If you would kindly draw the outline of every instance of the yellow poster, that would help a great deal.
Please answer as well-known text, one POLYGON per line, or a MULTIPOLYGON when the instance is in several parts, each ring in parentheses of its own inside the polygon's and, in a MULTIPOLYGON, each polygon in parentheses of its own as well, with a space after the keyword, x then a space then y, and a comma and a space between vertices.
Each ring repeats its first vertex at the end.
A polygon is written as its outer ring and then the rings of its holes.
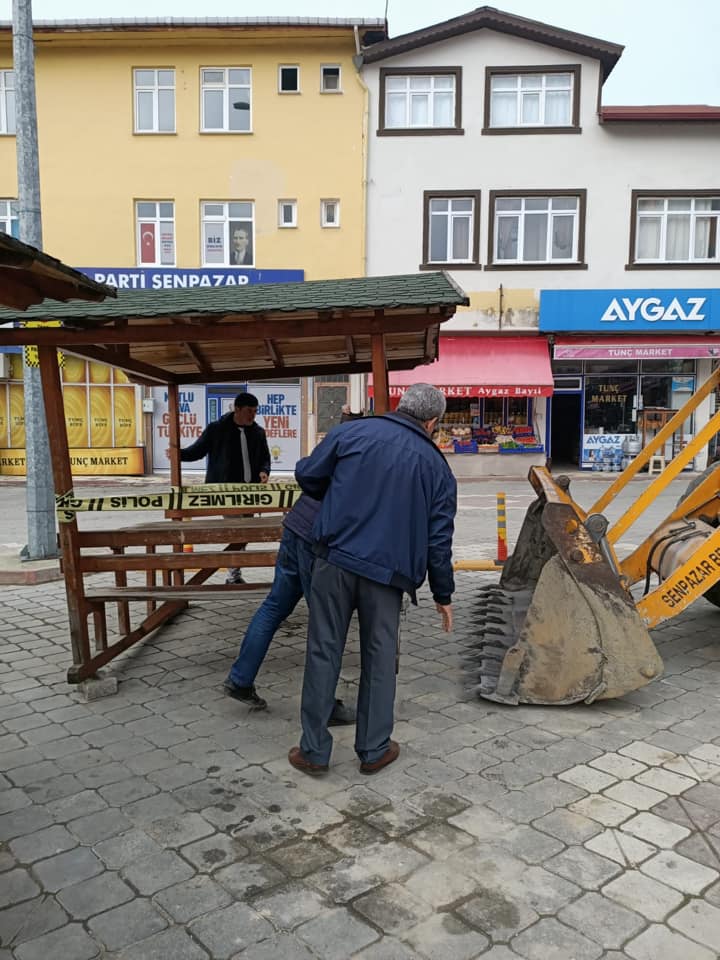
POLYGON ((68 437, 68 443, 69 447, 86 446, 88 442, 87 404, 87 388, 83 386, 64 386, 63 393, 66 425, 68 437))
POLYGON ((93 386, 89 388, 90 394, 90 445, 95 448, 111 447, 113 443, 112 432, 112 422, 111 387, 93 386))
POLYGON ((22 384, 9 384, 10 446, 24 448, 25 444, 24 403, 24 393, 22 384))
POLYGON ((89 379, 91 384, 110 384, 112 368, 105 364, 91 361, 89 364, 89 379))
POLYGON ((0 383, 0 441, 4 446, 8 441, 8 391, 5 384, 0 383))
MULTIPOLYGON (((128 448, 104 449, 70 448, 72 474, 76 476, 96 476, 100 475, 141 476, 144 472, 143 447, 132 447, 128 448)), ((0 449, 0 475, 25 476, 25 451, 21 449, 0 449)))
POLYGON ((124 387, 116 386, 113 395, 115 444, 121 446, 132 446, 136 441, 135 396, 135 388, 131 386, 124 387))
POLYGON ((86 380, 86 361, 76 356, 68 355, 65 360, 62 371, 62 378, 64 383, 84 383, 86 380))

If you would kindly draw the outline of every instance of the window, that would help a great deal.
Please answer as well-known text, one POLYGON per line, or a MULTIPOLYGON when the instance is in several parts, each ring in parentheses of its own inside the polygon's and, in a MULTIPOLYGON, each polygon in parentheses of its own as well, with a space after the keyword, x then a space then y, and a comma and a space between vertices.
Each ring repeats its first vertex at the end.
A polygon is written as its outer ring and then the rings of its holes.
POLYGON ((136 229, 137 265, 142 266, 175 266, 175 240, 174 203, 170 201, 137 201, 136 206, 136 229))
POLYGON ((631 227, 631 264, 646 266, 671 264, 686 264, 692 266, 716 266, 720 260, 720 242, 718 237, 720 222, 720 190, 693 195, 670 192, 666 194, 643 194, 637 191, 633 192, 634 221, 631 227))
POLYGON ((278 226, 282 228, 297 227, 297 200, 280 200, 278 203, 278 226))
POLYGON ((15 117, 15 94, 14 71, 10 70, 0 70, 0 134, 11 135, 15 134, 16 130, 15 117))
POLYGON ((238 265, 253 266, 255 261, 254 244, 254 203, 250 201, 231 201, 227 202, 205 202, 201 204, 202 227, 202 265, 238 265))
POLYGON ((323 199, 321 202, 321 227, 331 227, 335 228, 340 226, 340 202, 336 199, 323 199))
POLYGON ((484 133, 503 132, 579 132, 579 100, 580 66, 557 68, 540 67, 524 68, 486 68, 485 124, 484 133))
POLYGON ((201 128, 202 132, 251 132, 251 68, 202 68, 201 73, 202 109, 201 128))
POLYGON ((300 70, 299 66, 291 65, 280 65, 278 69, 278 91, 281 93, 300 93, 300 70))
POLYGON ((7 199, 2 199, 0 202, 0 231, 13 237, 19 237, 19 225, 17 204, 17 200, 7 199))
POLYGON ((321 78, 320 89, 322 93, 341 93, 341 69, 339 65, 334 65, 326 64, 321 66, 321 78))
POLYGON ((135 103, 135 133, 175 133, 175 69, 135 69, 133 73, 134 77, 135 103))
POLYGON ((461 68, 437 68, 391 69, 380 70, 380 85, 379 134, 384 135, 416 133, 462 133, 460 120, 461 86, 461 68))
POLYGON ((477 267, 479 259, 479 223, 480 193, 475 191, 459 191, 433 192, 425 191, 424 199, 423 268, 445 265, 477 267))
POLYGON ((583 266, 584 246, 585 191, 565 191, 546 195, 535 193, 522 196, 501 192, 490 192, 491 228, 489 255, 489 267, 554 265, 566 267, 570 265, 583 266))

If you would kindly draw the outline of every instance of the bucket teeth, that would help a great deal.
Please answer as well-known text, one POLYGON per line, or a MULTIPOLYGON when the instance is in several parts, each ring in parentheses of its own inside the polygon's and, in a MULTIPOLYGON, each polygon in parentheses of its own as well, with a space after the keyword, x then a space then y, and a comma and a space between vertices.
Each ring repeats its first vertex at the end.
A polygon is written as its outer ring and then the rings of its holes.
POLYGON ((483 697, 494 697, 504 661, 508 651, 517 641, 518 625, 524 618, 524 604, 518 595, 493 584, 481 588, 478 595, 476 622, 477 633, 469 642, 463 654, 464 667, 476 693, 483 697))

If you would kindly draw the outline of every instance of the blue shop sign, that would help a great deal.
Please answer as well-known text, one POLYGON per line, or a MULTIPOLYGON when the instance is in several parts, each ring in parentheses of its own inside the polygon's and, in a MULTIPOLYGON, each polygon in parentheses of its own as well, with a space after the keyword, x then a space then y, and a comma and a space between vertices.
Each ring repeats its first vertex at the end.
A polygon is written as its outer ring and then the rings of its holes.
POLYGON ((174 290, 183 289, 244 286, 249 284, 291 282, 304 282, 304 270, 249 269, 220 267, 197 268, 127 267, 79 267, 78 270, 96 281, 121 289, 150 290, 174 290))
POLYGON ((670 332, 682 334, 720 330, 720 289, 608 289, 602 290, 542 290, 540 296, 539 329, 544 332, 568 331, 579 332, 594 331, 613 334, 646 334, 656 332, 670 332))

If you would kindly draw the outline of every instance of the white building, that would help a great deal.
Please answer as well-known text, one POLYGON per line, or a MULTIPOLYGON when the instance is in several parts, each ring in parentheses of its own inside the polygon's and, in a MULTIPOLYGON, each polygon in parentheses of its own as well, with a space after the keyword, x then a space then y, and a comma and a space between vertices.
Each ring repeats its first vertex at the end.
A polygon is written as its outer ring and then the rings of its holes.
MULTIPOLYGON (((361 72, 369 91, 367 271, 370 276, 446 268, 472 299, 443 330, 438 364, 406 375, 390 375, 399 396, 403 384, 425 378, 447 389, 449 422, 474 427, 477 441, 493 439, 489 428, 514 428, 517 442, 531 431, 545 452, 519 457, 454 457, 459 473, 526 472, 529 462, 544 462, 546 452, 557 462, 592 465, 598 443, 617 448, 630 434, 648 437, 709 373, 720 348, 720 291, 716 291, 720 252, 720 107, 602 107, 602 87, 624 49, 618 45, 484 7, 468 14, 364 49, 361 72)), ((707 402, 686 430, 698 429, 710 414, 707 402)))

